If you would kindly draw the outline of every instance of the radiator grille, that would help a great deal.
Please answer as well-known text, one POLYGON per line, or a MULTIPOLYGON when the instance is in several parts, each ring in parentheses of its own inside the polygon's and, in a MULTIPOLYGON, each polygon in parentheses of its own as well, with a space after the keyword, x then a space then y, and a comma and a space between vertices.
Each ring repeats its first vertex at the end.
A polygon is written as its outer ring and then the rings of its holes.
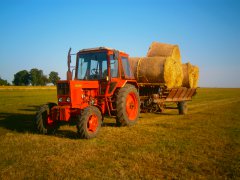
POLYGON ((67 83, 59 83, 57 86, 57 91, 58 95, 69 95, 69 84, 67 83))

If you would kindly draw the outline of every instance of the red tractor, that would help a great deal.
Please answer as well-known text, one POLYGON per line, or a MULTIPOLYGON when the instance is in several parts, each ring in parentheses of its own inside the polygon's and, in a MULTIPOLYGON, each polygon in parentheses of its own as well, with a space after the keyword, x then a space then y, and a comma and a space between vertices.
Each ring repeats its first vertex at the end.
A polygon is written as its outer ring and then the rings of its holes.
POLYGON ((102 124, 104 115, 106 114, 116 116, 116 124, 119 126, 129 126, 134 125, 138 120, 141 106, 141 111, 160 112, 167 108, 165 102, 176 102, 180 114, 185 114, 187 110, 186 103, 195 93, 197 89, 183 88, 167 89, 164 84, 154 83, 139 83, 136 81, 129 65, 128 56, 125 52, 103 47, 80 50, 76 55, 76 62, 75 77, 72 81, 72 74, 70 70, 70 62, 71 60, 70 49, 68 55, 68 65, 67 80, 59 81, 57 84, 57 92, 58 104, 52 103, 42 106, 36 115, 36 125, 39 132, 45 134, 54 132, 59 126, 60 122, 68 122, 75 117, 77 130, 80 137, 88 139, 95 137, 98 133, 102 124))
MULTIPOLYGON (((68 70, 67 74, 68 80, 64 81, 59 81, 57 84, 57 91, 58 105, 51 103, 40 108, 36 116, 36 120, 37 128, 40 133, 46 134, 54 131, 59 127, 59 122, 64 121, 68 122, 73 117, 77 117, 77 131, 81 138, 92 138, 97 135, 101 126, 103 120, 104 114, 115 115, 117 124, 121 126, 128 125, 132 125, 136 123, 138 119, 140 111, 140 101, 138 91, 138 85, 130 69, 128 59, 128 54, 112 49, 101 47, 100 48, 88 49, 83 49, 77 53, 75 76, 74 80, 70 80, 71 76, 70 65, 68 65, 68 70)), ((70 64, 70 50, 68 57, 69 57, 68 64, 70 64)))

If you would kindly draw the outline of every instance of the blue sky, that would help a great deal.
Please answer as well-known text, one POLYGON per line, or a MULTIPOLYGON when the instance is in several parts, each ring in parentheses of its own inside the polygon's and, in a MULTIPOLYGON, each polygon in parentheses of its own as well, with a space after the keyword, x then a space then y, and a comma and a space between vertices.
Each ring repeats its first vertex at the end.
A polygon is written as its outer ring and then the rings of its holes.
POLYGON ((65 79, 67 67, 66 57, 69 47, 72 47, 72 52, 76 52, 80 49, 101 46, 112 47, 127 52, 131 56, 145 56, 152 41, 156 41, 179 45, 181 52, 183 62, 190 62, 200 67, 200 86, 205 87, 240 87, 240 50, 239 46, 240 40, 240 0, 121 0, 112 1, 108 0, 63 0, 0 0, 0 76, 10 82, 12 81, 15 73, 21 70, 36 68, 42 69, 47 76, 51 70, 59 72, 62 79, 65 79))

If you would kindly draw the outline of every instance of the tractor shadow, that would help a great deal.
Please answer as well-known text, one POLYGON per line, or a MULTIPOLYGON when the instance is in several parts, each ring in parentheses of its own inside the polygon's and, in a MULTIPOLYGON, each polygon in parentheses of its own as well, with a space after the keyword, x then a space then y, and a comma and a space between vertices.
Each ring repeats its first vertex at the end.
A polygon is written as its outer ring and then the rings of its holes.
MULTIPOLYGON (((26 108, 18 109, 19 113, 0 113, 0 128, 6 129, 1 132, 0 133, 2 135, 8 133, 8 131, 12 131, 20 133, 25 133, 38 134, 37 130, 35 126, 35 115, 39 108, 39 105, 32 105, 28 106, 24 107, 26 108)), ((49 134, 46 136, 53 136, 61 138, 75 139, 79 139, 79 137, 77 133, 76 124, 76 119, 73 118, 69 123, 62 123, 59 125, 68 125, 72 127, 70 128, 65 128, 61 129, 61 127, 53 134, 49 134)), ((116 117, 114 116, 105 116, 102 124, 102 128, 106 127, 110 127, 117 128, 120 127, 116 125, 116 117)))
POLYGON ((53 136, 61 138, 65 138, 75 140, 73 139, 77 140, 80 139, 79 136, 76 131, 78 130, 73 131, 71 130, 58 130, 53 134, 48 136, 53 136))
MULTIPOLYGON (((0 133, 1 135, 5 135, 6 134, 10 131, 18 132, 19 133, 23 133, 38 134, 37 130, 35 126, 35 114, 30 114, 12 113, 1 113, 0 116, 0 128, 6 129, 1 132, 0 133)), ((76 131, 66 130, 58 130, 54 133, 56 134, 49 134, 46 136, 53 136, 62 138, 75 139, 79 139, 78 135, 76 131)))
POLYGON ((40 106, 34 105, 29 105, 31 106, 27 106, 27 108, 21 109, 17 109, 20 111, 24 111, 27 112, 25 111, 30 112, 37 112, 40 106))
MULTIPOLYGON (((21 111, 29 112, 33 112, 32 114, 14 113, 0 113, 0 128, 6 129, 0 133, 2 136, 10 131, 12 131, 20 133, 25 133, 38 134, 38 133, 35 126, 35 113, 39 106, 29 106, 29 110, 28 108, 24 109, 18 109, 21 111)), ((54 134, 49 134, 46 136, 53 136, 61 138, 75 139, 79 139, 76 128, 71 128, 71 130, 65 129, 61 129, 57 130, 54 134)), ((103 122, 102 127, 102 128, 107 127, 116 127, 117 129, 116 123, 110 122, 103 122)), ((64 125, 69 124, 67 125, 72 126, 76 127, 76 120, 75 122, 74 120, 69 123, 61 123, 61 125, 64 125)), ((116 119, 112 117, 108 117, 112 122, 116 119)))
POLYGON ((35 112, 38 110, 39 106, 35 105, 29 105, 31 106, 26 106, 26 108, 22 109, 18 109, 19 113, 7 113, 1 112, 0 115, 0 127, 10 131, 13 131, 21 133, 36 133, 35 124, 34 125, 35 112))
POLYGON ((0 127, 10 131, 13 131, 21 133, 37 133, 36 130, 34 122, 35 116, 35 114, 39 108, 39 105, 29 105, 22 109, 16 109, 20 112, 18 113, 0 113, 0 127))
POLYGON ((35 115, 31 114, 12 113, 1 113, 0 116, 0 127, 1 127, 8 130, 13 131, 19 132, 22 133, 36 133, 33 121, 35 115))

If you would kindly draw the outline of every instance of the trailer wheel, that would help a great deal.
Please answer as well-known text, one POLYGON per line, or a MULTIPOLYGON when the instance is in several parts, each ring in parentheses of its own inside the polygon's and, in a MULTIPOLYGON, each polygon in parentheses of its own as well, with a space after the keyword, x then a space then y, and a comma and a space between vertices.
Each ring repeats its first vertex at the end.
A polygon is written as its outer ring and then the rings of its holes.
POLYGON ((184 115, 187 114, 188 109, 187 106, 187 102, 183 101, 179 102, 178 103, 178 107, 179 113, 180 115, 184 115))
POLYGON ((48 103, 48 104, 41 106, 39 110, 36 114, 35 121, 36 128, 39 133, 44 134, 49 134, 53 133, 59 128, 59 124, 57 122, 53 122, 50 118, 50 112, 51 108, 57 105, 58 104, 52 103, 48 103))
POLYGON ((91 106, 86 108, 85 108, 82 113, 77 119, 77 123, 76 128, 77 126, 77 132, 80 137, 80 138, 89 139, 96 137, 101 127, 102 121, 102 116, 100 111, 97 107, 91 106))
POLYGON ((140 107, 140 100, 139 95, 136 88, 133 85, 127 84, 122 88, 118 92, 116 104, 117 112, 116 122, 118 126, 129 126, 133 125, 137 123, 139 117, 140 107))

